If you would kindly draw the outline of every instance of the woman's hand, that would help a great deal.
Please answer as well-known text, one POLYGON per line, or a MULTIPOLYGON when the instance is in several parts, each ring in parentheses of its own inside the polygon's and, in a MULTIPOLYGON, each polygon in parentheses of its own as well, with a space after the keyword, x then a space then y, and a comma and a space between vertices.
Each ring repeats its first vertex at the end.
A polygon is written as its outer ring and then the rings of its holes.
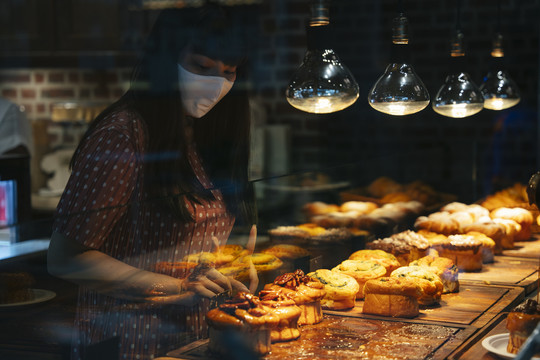
POLYGON ((214 268, 211 268, 201 272, 195 273, 183 280, 179 280, 181 283, 178 294, 171 295, 161 294, 159 288, 154 291, 155 296, 148 297, 147 301, 158 304, 177 304, 187 306, 193 306, 202 298, 212 298, 217 295, 226 291, 237 292, 241 291, 245 292, 249 292, 245 285, 238 281, 230 277, 226 277, 214 268))

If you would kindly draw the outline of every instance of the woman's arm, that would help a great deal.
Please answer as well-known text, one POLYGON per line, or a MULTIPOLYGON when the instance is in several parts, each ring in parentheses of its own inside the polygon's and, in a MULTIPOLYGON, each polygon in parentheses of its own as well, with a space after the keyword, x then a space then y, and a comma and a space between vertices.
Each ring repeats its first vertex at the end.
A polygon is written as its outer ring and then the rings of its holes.
POLYGON ((201 297, 211 297, 226 290, 234 288, 240 289, 244 286, 231 279, 225 277, 217 271, 213 269, 195 279, 179 279, 169 276, 139 269, 122 262, 99 251, 85 247, 77 242, 70 239, 56 232, 52 234, 47 257, 47 264, 49 273, 60 278, 83 285, 110 296, 134 301, 177 304, 190 306, 197 302, 201 297))

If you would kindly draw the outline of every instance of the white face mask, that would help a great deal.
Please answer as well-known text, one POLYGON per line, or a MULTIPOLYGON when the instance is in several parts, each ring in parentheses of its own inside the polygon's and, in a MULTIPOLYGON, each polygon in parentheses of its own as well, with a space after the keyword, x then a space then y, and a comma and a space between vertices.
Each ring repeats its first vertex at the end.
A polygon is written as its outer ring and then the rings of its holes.
POLYGON ((200 118, 213 108, 231 89, 234 83, 220 76, 208 76, 195 74, 188 71, 178 64, 179 80, 179 84, 182 97, 182 103, 187 114, 195 118, 200 118))

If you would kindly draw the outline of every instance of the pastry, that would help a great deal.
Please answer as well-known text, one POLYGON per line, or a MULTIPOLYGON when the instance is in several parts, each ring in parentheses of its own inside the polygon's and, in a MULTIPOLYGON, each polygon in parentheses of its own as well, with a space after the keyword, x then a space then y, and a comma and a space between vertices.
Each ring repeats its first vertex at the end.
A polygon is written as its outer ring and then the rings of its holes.
POLYGON ((472 272, 475 271, 481 271, 483 262, 482 245, 480 241, 469 235, 450 235, 447 242, 441 245, 440 257, 446 257, 452 260, 456 265, 460 271, 472 272))
POLYGON ((424 230, 422 229, 417 231, 418 234, 423 236, 428 242, 430 246, 430 250, 428 251, 431 255, 434 251, 438 253, 442 244, 446 242, 447 242, 447 236, 443 234, 436 233, 428 230, 424 230))
POLYGON ((474 221, 478 221, 486 217, 490 217, 490 211, 482 206, 478 204, 467 204, 459 202, 452 202, 447 204, 440 209, 440 211, 446 211, 451 213, 460 212, 465 212, 469 213, 474 217, 474 221))
POLYGON ((459 292, 458 268, 451 259, 444 257, 429 255, 424 257, 414 261, 410 263, 410 266, 425 266, 438 275, 441 280, 443 284, 443 293, 459 292))
POLYGON ((223 266, 216 269, 221 273, 226 276, 230 277, 243 283, 247 283, 249 281, 250 267, 248 264, 232 264, 227 266, 223 266))
POLYGON ((516 234, 515 239, 517 241, 523 241, 530 240, 531 236, 531 230, 533 222, 533 217, 531 212, 523 208, 517 207, 511 208, 505 207, 501 207, 496 209, 491 212, 491 218, 500 218, 513 220, 520 224, 521 228, 519 232, 516 234))
MULTIPOLYGON (((259 278, 260 283, 263 284, 270 282, 278 275, 279 271, 283 264, 283 261, 273 255, 269 254, 257 253, 253 253, 255 254, 241 256, 233 261, 230 266, 242 266, 248 268, 250 267, 250 261, 252 262, 259 278)), ((244 276, 245 272, 243 271, 239 273, 239 276, 244 276)), ((248 271, 248 279, 249 277, 249 269, 248 271)))
POLYGON ((367 281, 364 288, 365 297, 362 312, 368 314, 395 317, 402 317, 411 318, 419 315, 419 307, 418 300, 423 294, 423 290, 415 281, 410 278, 396 277, 383 277, 376 279, 367 281))
POLYGON ((310 256, 310 252, 307 250, 299 246, 288 244, 278 244, 270 247, 261 251, 261 253, 270 254, 282 260, 282 261, 287 260, 292 260, 297 259, 303 257, 310 256))
POLYGON ((391 253, 397 258, 401 265, 406 266, 412 261, 413 261, 427 255, 430 245, 426 238, 416 232, 409 230, 408 230, 394 234, 389 237, 375 240, 366 244, 366 249, 379 249, 391 253))
POLYGON ((199 263, 203 264, 210 264, 210 263, 215 265, 216 261, 216 255, 212 253, 208 252, 201 252, 197 253, 191 254, 185 256, 182 260, 185 262, 189 262, 199 264, 199 263))
POLYGON ((360 215, 354 211, 349 211, 347 212, 333 212, 314 216, 310 218, 310 221, 321 227, 328 229, 330 228, 351 227, 354 225, 355 219, 360 215))
POLYGON ((259 296, 262 300, 275 300, 292 299, 295 303, 302 311, 298 323, 300 325, 316 324, 322 321, 323 316, 321 304, 321 299, 326 295, 325 287, 319 280, 305 275, 302 270, 298 269, 295 272, 282 274, 276 278, 272 284, 266 284, 264 288, 260 291, 259 296))
MULTIPOLYGON (((513 354, 517 354, 521 347, 533 332, 540 322, 540 305, 535 299, 527 299, 509 312, 506 322, 506 328, 509 332, 509 341, 507 347, 507 351, 513 354)), ((540 351, 535 354, 540 356, 540 351)))
POLYGON ((386 268, 386 272, 385 276, 389 276, 391 272, 401 266, 400 262, 397 259, 393 254, 384 251, 379 249, 363 249, 355 252, 349 256, 349 260, 371 260, 379 263, 386 268))
POLYGON ((226 244, 228 245, 223 245, 218 247, 213 253, 215 257, 215 261, 216 267, 224 266, 224 265, 232 262, 238 257, 242 255, 246 255, 247 250, 240 245, 230 244, 226 244))
POLYGON ((421 229, 441 234, 448 235, 455 234, 460 231, 460 224, 455 217, 451 217, 449 212, 445 211, 441 211, 432 213, 427 216, 420 216, 415 220, 414 227, 417 230, 421 230, 421 229))
POLYGON ((463 233, 467 233, 472 231, 479 232, 484 234, 490 238, 495 242, 494 253, 499 256, 502 252, 503 247, 503 243, 505 243, 506 229, 504 225, 495 222, 491 220, 484 220, 486 221, 481 221, 465 226, 462 231, 463 233))
POLYGON ((0 304, 9 304, 29 301, 33 300, 35 296, 33 290, 30 288, 34 285, 35 281, 34 277, 29 273, 25 272, 5 272, 0 274, 0 304))
POLYGON ((278 299, 274 300, 266 299, 265 300, 261 299, 261 303, 265 309, 274 314, 278 317, 279 321, 270 328, 271 341, 272 343, 289 341, 294 340, 300 337, 300 330, 298 327, 298 321, 302 313, 302 310, 295 303, 292 299, 278 299))
POLYGON ((439 303, 442 295, 444 286, 436 270, 429 267, 421 266, 416 266, 404 266, 397 269, 392 272, 391 277, 406 278, 413 278, 423 290, 423 295, 418 298, 418 303, 421 305, 427 306, 439 303))
POLYGON ((323 284, 326 293, 321 302, 322 309, 336 310, 352 309, 355 305, 356 295, 359 290, 358 282, 352 277, 344 273, 336 271, 332 271, 327 269, 319 269, 306 275, 308 276, 317 279, 323 284))
POLYGON ((342 203, 340 206, 340 211, 345 213, 351 211, 352 211, 359 215, 361 214, 365 214, 369 213, 379 207, 376 203, 368 201, 349 201, 342 203))
POLYGON ((194 262, 187 262, 183 261, 181 262, 160 262, 156 263, 154 267, 154 271, 160 273, 171 276, 179 278, 184 278, 190 275, 198 264, 194 262))
POLYGON ((271 342, 271 329, 275 327, 279 324, 280 320, 279 316, 268 308, 262 305, 260 299, 251 294, 242 292, 235 295, 235 297, 226 301, 222 304, 207 313, 206 318, 209 328, 209 350, 218 355, 226 357, 231 355, 232 351, 243 353, 248 357, 255 358, 266 354, 270 352, 271 342))
POLYGON ((482 257, 483 263, 490 263, 494 262, 494 256, 495 242, 490 238, 486 235, 482 233, 474 231, 470 231, 465 234, 471 236, 482 243, 482 257))
POLYGON ((403 186, 392 178, 386 176, 382 176, 372 181, 368 186, 367 190, 372 196, 376 197, 381 198, 390 193, 398 192, 402 190, 403 186))
POLYGON ((493 218, 492 221, 503 226, 505 231, 505 236, 502 237, 501 241, 500 246, 503 250, 506 249, 514 249, 514 242, 518 233, 521 231, 521 225, 515 221, 510 219, 500 218, 493 218))
POLYGON ((336 212, 340 210, 339 206, 335 204, 330 204, 320 201, 316 201, 314 202, 310 202, 305 204, 302 209, 306 215, 308 219, 316 215, 324 214, 332 212, 336 212))
POLYGON ((339 265, 332 269, 332 271, 337 271, 342 272, 353 277, 357 281, 359 286, 359 290, 356 295, 356 299, 361 299, 364 297, 363 288, 366 281, 371 279, 375 279, 379 277, 385 276, 386 272, 386 268, 378 262, 371 260, 345 260, 339 265))

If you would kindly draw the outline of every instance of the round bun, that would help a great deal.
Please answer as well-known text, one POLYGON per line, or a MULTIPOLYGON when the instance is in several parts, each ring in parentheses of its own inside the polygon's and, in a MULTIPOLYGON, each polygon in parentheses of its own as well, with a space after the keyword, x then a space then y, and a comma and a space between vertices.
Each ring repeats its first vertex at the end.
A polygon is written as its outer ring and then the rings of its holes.
POLYGON ((444 286, 440 278, 437 274, 437 270, 429 267, 421 266, 405 266, 395 270, 391 275, 391 277, 406 278, 413 278, 421 287, 423 291, 423 295, 417 301, 422 305, 430 305, 438 303, 440 301, 444 286))
POLYGON ((331 270, 336 271, 342 272, 353 277, 357 281, 359 286, 359 290, 356 296, 357 299, 362 299, 364 296, 363 288, 366 281, 371 279, 375 279, 386 275, 386 268, 378 262, 371 260, 345 260, 340 264, 331 270))
POLYGON ((355 252, 349 256, 349 260, 371 260, 379 263, 386 268, 386 277, 394 270, 400 267, 401 265, 397 258, 392 254, 382 250, 378 249, 363 249, 355 252))
POLYGON ((418 298, 423 295, 423 291, 416 281, 409 278, 391 277, 384 277, 367 281, 364 288, 365 296, 362 312, 367 314, 371 314, 384 316, 412 318, 419 314, 418 298))
POLYGON ((341 212, 346 212, 353 211, 357 213, 358 214, 366 214, 378 208, 378 206, 376 203, 367 201, 348 201, 341 204, 340 209, 341 212))
POLYGON ((450 235, 447 242, 441 245, 440 257, 446 257, 452 260, 461 271, 481 271, 483 262, 482 243, 469 235, 450 235))
POLYGON ((410 263, 410 266, 422 266, 429 267, 429 269, 437 274, 441 280, 443 284, 443 293, 459 292, 458 268, 450 258, 429 255, 424 257, 410 263))
POLYGON ((310 255, 310 252, 299 246, 290 244, 278 244, 270 247, 261 251, 261 253, 270 254, 282 260, 291 260, 296 259, 310 255))
POLYGON ((491 218, 500 218, 513 220, 521 225, 521 230, 516 234, 515 241, 525 241, 530 239, 532 234, 531 233, 532 225, 534 220, 532 214, 529 210, 522 208, 518 207, 512 208, 505 207, 501 207, 496 209, 491 212, 491 218))
POLYGON ((321 300, 321 304, 324 309, 335 310, 352 309, 355 305, 356 294, 357 294, 359 290, 358 282, 352 277, 344 273, 336 271, 332 271, 327 269, 319 269, 306 275, 320 281, 324 286, 326 294, 321 300))

